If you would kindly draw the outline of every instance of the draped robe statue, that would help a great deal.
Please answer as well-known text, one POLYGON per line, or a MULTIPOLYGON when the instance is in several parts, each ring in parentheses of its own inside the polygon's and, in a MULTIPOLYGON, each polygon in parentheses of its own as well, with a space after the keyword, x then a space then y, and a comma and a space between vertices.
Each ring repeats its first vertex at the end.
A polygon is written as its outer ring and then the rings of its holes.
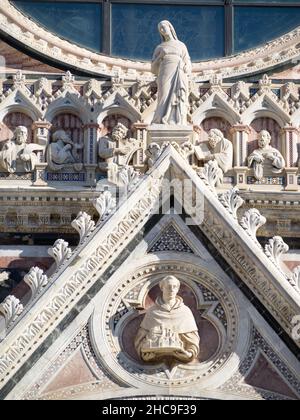
POLYGON ((268 170, 273 173, 277 174, 282 172, 285 167, 285 161, 283 157, 279 151, 270 145, 271 141, 271 136, 269 132, 265 130, 260 132, 258 141, 259 149, 254 150, 248 158, 248 166, 253 167, 254 171, 255 178, 259 181, 261 181, 264 175, 264 170, 268 170))
POLYGON ((82 170, 82 163, 80 163, 80 157, 78 153, 78 150, 82 149, 84 145, 76 144, 73 142, 68 134, 63 130, 57 130, 52 137, 52 142, 48 145, 47 154, 47 160, 49 168, 53 171, 59 171, 67 165, 74 165, 75 170, 82 170))
POLYGON ((226 139, 221 131, 217 129, 213 129, 209 131, 208 142, 208 149, 205 143, 195 147, 195 152, 197 157, 200 162, 208 162, 213 160, 217 163, 218 167, 218 180, 217 185, 220 185, 223 181, 223 177, 226 172, 233 168, 233 147, 231 142, 227 139, 226 139))
POLYGON ((2 167, 6 172, 10 173, 23 172, 30 172, 34 171, 35 167, 39 160, 38 155, 34 152, 40 152, 44 150, 44 147, 37 144, 31 143, 27 143, 28 133, 27 127, 20 126, 15 129, 14 134, 12 139, 5 142, 2 149, 0 153, 0 171, 2 167))
POLYGON ((162 294, 156 301, 154 305, 148 310, 141 324, 135 340, 135 346, 138 353, 144 362, 158 362, 167 357, 185 363, 191 362, 198 357, 200 345, 200 340, 197 326, 193 315, 191 311, 183 302, 182 298, 177 296, 180 286, 179 280, 173 276, 166 276, 160 283, 162 294))
POLYGON ((178 40, 176 33, 170 22, 166 21, 159 22, 158 28, 163 42, 155 49, 152 61, 152 71, 157 77, 158 96, 157 107, 152 124, 181 125, 187 125, 189 86, 189 76, 191 73, 191 61, 185 44, 178 40))

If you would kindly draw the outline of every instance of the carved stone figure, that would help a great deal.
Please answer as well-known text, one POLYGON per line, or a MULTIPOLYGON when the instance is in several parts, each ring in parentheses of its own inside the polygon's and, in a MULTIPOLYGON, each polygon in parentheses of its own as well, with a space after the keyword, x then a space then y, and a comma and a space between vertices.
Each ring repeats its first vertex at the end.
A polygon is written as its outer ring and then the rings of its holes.
POLYGON ((27 127, 20 126, 15 129, 13 138, 5 142, 3 147, 0 153, 0 166, 6 171, 10 173, 21 172, 30 172, 34 171, 35 167, 39 160, 38 155, 34 153, 45 149, 41 146, 36 144, 31 143, 27 143, 28 133, 27 127))
POLYGON ((189 76, 191 73, 191 61, 185 44, 178 40, 176 33, 171 23, 167 21, 163 21, 158 24, 158 29, 162 39, 162 43, 155 49, 152 61, 152 72, 157 76, 158 98, 157 107, 152 124, 183 125, 187 125, 188 102, 189 90, 189 76))
POLYGON ((54 133, 52 137, 52 141, 49 145, 47 151, 47 160, 49 168, 54 171, 59 171, 69 164, 74 165, 75 170, 82 170, 82 163, 80 163, 80 157, 78 151, 83 148, 83 145, 77 144, 73 142, 68 134, 63 130, 59 130, 54 133))
POLYGON ((166 276, 160 283, 160 288, 162 292, 162 296, 158 297, 155 303, 147 312, 141 324, 135 340, 135 346, 138 353, 144 362, 157 362, 167 358, 176 360, 185 363, 191 362, 199 355, 200 341, 197 326, 193 315, 191 311, 183 302, 182 298, 177 296, 180 286, 179 280, 173 276, 166 276))
POLYGON ((249 167, 253 167, 254 171, 255 178, 259 181, 264 177, 264 171, 269 171, 276 174, 281 173, 285 166, 285 161, 283 157, 279 151, 270 145, 271 141, 271 136, 269 132, 265 130, 260 132, 258 140, 259 149, 254 150, 252 154, 248 158, 248 163, 249 167))
POLYGON ((221 131, 217 129, 213 129, 209 131, 208 144, 202 143, 195 147, 195 153, 198 160, 202 163, 211 161, 215 161, 219 168, 217 175, 218 180, 217 185, 223 182, 223 175, 228 171, 233 168, 233 147, 231 142, 227 139, 226 139, 221 131))
POLYGON ((119 167, 125 166, 129 164, 135 152, 140 148, 137 140, 132 138, 127 138, 128 129, 122 124, 118 123, 113 129, 111 135, 103 137, 99 140, 99 149, 98 151, 99 157, 105 161, 99 163, 99 167, 103 172, 107 172, 111 174, 116 174, 119 167))

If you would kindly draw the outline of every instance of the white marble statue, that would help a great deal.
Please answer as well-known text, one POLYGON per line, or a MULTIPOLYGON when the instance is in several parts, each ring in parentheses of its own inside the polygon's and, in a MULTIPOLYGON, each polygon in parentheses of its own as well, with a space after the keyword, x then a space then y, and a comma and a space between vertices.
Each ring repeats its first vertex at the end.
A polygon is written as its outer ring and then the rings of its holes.
POLYGON ((258 142, 259 148, 253 151, 251 155, 248 158, 248 166, 254 168, 254 174, 255 178, 259 181, 264 177, 264 171, 277 174, 282 172, 285 167, 285 161, 283 157, 279 151, 271 146, 271 136, 269 132, 265 130, 262 130, 259 135, 258 142))
POLYGON ((156 112, 152 123, 155 124, 178 125, 187 125, 189 86, 189 77, 191 73, 191 61, 185 44, 178 40, 176 33, 171 23, 165 20, 159 23, 158 29, 162 39, 162 43, 155 49, 152 61, 152 71, 157 77, 158 96, 156 112))
POLYGON ((218 180, 217 184, 223 183, 223 175, 228 171, 233 168, 233 147, 231 142, 227 139, 226 139, 221 131, 217 129, 211 129, 209 133, 208 140, 208 147, 205 143, 201 143, 197 146, 195 146, 195 153, 198 160, 202 163, 206 163, 210 161, 215 161, 218 165, 219 169, 218 174, 218 180))
POLYGON ((105 160, 99 163, 99 167, 103 172, 107 172, 112 174, 117 172, 119 167, 123 167, 129 164, 134 154, 140 148, 139 143, 136 139, 131 138, 127 138, 128 130, 122 123, 118 123, 113 129, 111 134, 107 136, 103 137, 99 140, 99 146, 98 153, 100 158, 105 160))
POLYGON ((80 163, 80 157, 78 151, 83 148, 83 145, 77 144, 73 142, 68 134, 63 130, 58 130, 52 135, 52 140, 48 147, 47 152, 47 162, 50 169, 54 171, 59 171, 67 165, 74 165, 76 170, 82 170, 82 163, 80 163))
POLYGON ((175 276, 166 276, 160 283, 160 288, 162 292, 162 296, 158 297, 155 303, 147 312, 141 324, 135 340, 135 346, 138 353, 142 360, 146 362, 158 362, 164 359, 169 358, 186 363, 193 361, 199 355, 200 341, 197 324, 191 311, 183 302, 182 298, 177 295, 180 287, 180 282, 175 276))
POLYGON ((39 160, 38 155, 34 152, 38 152, 44 150, 43 146, 37 144, 31 143, 27 143, 28 136, 28 132, 27 128, 23 126, 20 126, 15 129, 14 134, 12 139, 5 142, 0 153, 0 171, 1 168, 7 172, 12 173, 21 172, 30 172, 34 171, 35 167, 39 160))

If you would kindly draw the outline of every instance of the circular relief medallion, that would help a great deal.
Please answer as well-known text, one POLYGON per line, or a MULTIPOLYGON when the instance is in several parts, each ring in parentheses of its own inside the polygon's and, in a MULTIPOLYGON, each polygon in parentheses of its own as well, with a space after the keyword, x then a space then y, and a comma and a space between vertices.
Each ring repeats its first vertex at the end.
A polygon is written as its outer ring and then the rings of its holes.
POLYGON ((103 300, 101 306, 96 308, 91 321, 91 338, 96 354, 109 371, 127 384, 140 386, 140 382, 155 386, 187 386, 195 382, 206 381, 214 375, 221 372, 225 365, 232 356, 239 340, 238 327, 240 309, 232 295, 220 281, 205 270, 190 263, 186 264, 178 263, 155 263, 136 271, 124 281, 120 282, 113 288, 111 283, 108 294, 106 285, 103 289, 103 300), (167 277, 171 277, 177 281, 162 282, 167 277), (171 303, 167 306, 168 295, 171 303))

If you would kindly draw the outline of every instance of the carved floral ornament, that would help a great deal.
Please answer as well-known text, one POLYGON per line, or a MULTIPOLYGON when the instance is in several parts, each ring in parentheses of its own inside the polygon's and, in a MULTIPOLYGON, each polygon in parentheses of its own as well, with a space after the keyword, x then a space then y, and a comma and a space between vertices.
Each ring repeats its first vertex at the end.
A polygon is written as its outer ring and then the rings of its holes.
MULTIPOLYGON (((9 36, 29 47, 37 53, 45 55, 69 67, 75 67, 90 74, 111 76, 126 79, 134 80, 140 75, 152 78, 150 64, 136 61, 120 59, 94 53, 64 40, 44 29, 17 10, 8 0, 2 0, 0 6, 0 29, 9 36)), ((212 75, 222 74, 223 78, 265 71, 275 65, 286 63, 299 56, 300 48, 299 44, 300 38, 300 30, 298 28, 283 36, 258 48, 253 49, 231 57, 193 64, 193 74, 196 81, 208 80, 212 75)))
POLYGON ((175 262, 175 260, 158 263, 149 263, 138 269, 123 281, 119 280, 117 289, 111 285, 103 289, 97 299, 102 302, 101 309, 97 310, 97 305, 90 324, 92 344, 97 355, 108 370, 118 380, 122 379, 134 386, 141 382, 151 385, 167 387, 171 385, 182 386, 201 380, 205 385, 205 380, 221 373, 226 363, 236 363, 230 358, 234 352, 244 352, 243 347, 247 341, 246 336, 250 332, 247 317, 239 317, 242 310, 222 282, 200 267, 199 263, 175 262), (171 273, 181 282, 181 288, 178 295, 184 297, 185 302, 192 311, 199 328, 200 342, 200 355, 191 362, 158 360, 151 363, 143 360, 134 349, 133 342, 145 313, 145 309, 149 301, 159 295, 159 282, 171 273), (209 330, 214 342, 209 344, 205 338, 209 330), (238 337, 239 322, 244 323, 243 333, 238 337), (245 342, 241 336, 244 335, 245 342))

